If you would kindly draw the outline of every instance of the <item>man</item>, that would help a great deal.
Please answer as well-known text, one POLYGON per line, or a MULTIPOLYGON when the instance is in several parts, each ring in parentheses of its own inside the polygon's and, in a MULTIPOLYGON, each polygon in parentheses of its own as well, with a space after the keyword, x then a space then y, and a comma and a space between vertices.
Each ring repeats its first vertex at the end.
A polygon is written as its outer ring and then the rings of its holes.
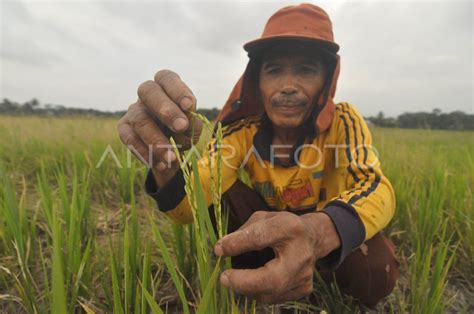
MULTIPOLYGON (((229 209, 229 234, 218 241, 214 252, 219 256, 233 256, 233 269, 226 270, 219 278, 222 284, 238 292, 271 303, 297 299, 312 292, 314 269, 318 268, 328 279, 333 273, 341 290, 359 299, 362 304, 372 307, 392 290, 399 274, 393 245, 380 231, 389 223, 395 211, 395 196, 391 185, 383 174, 371 144, 371 134, 362 117, 351 104, 333 102, 339 70, 338 45, 334 42, 331 23, 326 13, 320 8, 310 4, 282 8, 270 18, 261 37, 244 45, 250 60, 243 75, 236 85, 218 118, 226 127, 223 133, 222 152, 224 161, 222 170, 223 198, 229 209), (238 168, 245 168, 249 174, 253 189, 242 183, 237 176, 238 168)), ((141 84, 138 90, 138 99, 119 122, 118 128, 122 141, 147 160, 149 144, 153 164, 146 183, 147 192, 157 201, 158 207, 177 223, 187 223, 193 220, 184 189, 184 181, 174 154, 169 148, 168 136, 172 135, 178 143, 188 145, 191 140, 191 113, 196 107, 196 98, 175 72, 163 70, 156 74, 154 80, 141 84)), ((209 186, 209 164, 203 159, 200 165, 200 176, 208 206, 212 205, 212 195, 209 186)), ((195 119, 194 124, 196 141, 202 125, 195 119)))

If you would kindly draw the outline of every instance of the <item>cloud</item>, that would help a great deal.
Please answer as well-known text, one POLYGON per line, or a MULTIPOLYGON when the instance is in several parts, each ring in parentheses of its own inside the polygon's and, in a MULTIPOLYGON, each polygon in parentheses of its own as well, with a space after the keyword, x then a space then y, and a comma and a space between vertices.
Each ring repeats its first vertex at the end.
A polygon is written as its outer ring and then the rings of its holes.
POLYGON ((472 112, 472 35, 472 2, 405 2, 399 3, 383 2, 381 3, 350 3, 340 8, 335 19, 335 31, 342 46, 341 53, 343 62, 340 87, 338 95, 354 103, 367 113, 382 111, 394 115, 405 111, 428 110, 438 107, 446 111, 461 110, 472 112))
POLYGON ((34 66, 46 66, 49 64, 60 60, 59 56, 53 53, 40 42, 38 34, 35 29, 38 25, 38 21, 31 16, 26 8, 22 3, 16 2, 7 2, 2 4, 3 8, 2 12, 1 33, 1 43, 0 54, 2 58, 34 66))
MULTIPOLYGON (((221 107, 235 82, 244 70, 248 58, 241 46, 246 42, 260 36, 266 21, 273 12, 289 3, 265 2, 121 2, 111 1, 73 2, 2 2, 2 46, 1 53, 2 77, 1 90, 2 96, 21 101, 36 97, 44 102, 59 103, 69 106, 93 107, 105 110, 123 110, 136 99, 136 89, 141 82, 152 78, 155 72, 163 68, 175 69, 196 94, 200 107, 221 107)), ((336 99, 354 103, 364 115, 372 115, 382 110, 388 115, 396 115, 405 111, 441 109, 445 111, 460 110, 472 112, 473 91, 472 64, 472 2, 360 2, 332 1, 321 3, 333 19, 335 38, 341 46, 342 67, 336 99)))

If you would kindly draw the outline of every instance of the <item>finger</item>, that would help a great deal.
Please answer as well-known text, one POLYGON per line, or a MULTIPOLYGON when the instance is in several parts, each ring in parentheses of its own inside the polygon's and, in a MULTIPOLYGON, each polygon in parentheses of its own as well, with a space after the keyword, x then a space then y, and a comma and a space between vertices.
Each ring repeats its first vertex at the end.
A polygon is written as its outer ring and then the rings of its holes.
POLYGON ((133 130, 130 124, 126 120, 122 121, 121 119, 117 127, 120 139, 134 154, 134 155, 144 163, 149 165, 150 158, 151 160, 149 151, 148 146, 144 144, 142 140, 139 137, 133 130))
POLYGON ((267 247, 271 247, 286 239, 286 233, 280 232, 281 228, 281 220, 274 218, 278 217, 271 217, 273 218, 256 221, 256 222, 225 236, 216 243, 215 254, 219 256, 235 256, 246 252, 260 250, 267 247))
MULTIPOLYGON (((267 218, 272 217, 275 213, 270 212, 266 211, 255 211, 249 218, 246 222, 237 229, 237 231, 242 230, 246 228, 252 224, 258 221, 263 220, 267 218)), ((222 246, 220 241, 218 242, 217 242, 214 248, 214 250, 215 254, 219 256, 223 256, 224 254, 222 246)))
POLYGON ((176 156, 172 150, 172 147, 167 137, 163 133, 161 129, 155 123, 147 109, 139 102, 138 102, 131 106, 127 115, 133 130, 146 146, 150 146, 153 152, 153 158, 156 158, 161 161, 166 162, 173 162, 177 159, 176 156))
POLYGON ((135 156, 143 163, 149 167, 154 167, 160 170, 164 170, 166 167, 166 163, 158 158, 153 158, 153 151, 150 146, 145 144, 133 130, 129 123, 123 123, 118 125, 119 135, 122 141, 135 156))
POLYGON ((245 223, 241 226, 240 226, 238 230, 239 230, 243 229, 256 222, 257 221, 267 219, 274 216, 276 214, 275 212, 263 211, 257 211, 253 213, 245 223))
POLYGON ((174 138, 177 144, 178 143, 182 146, 180 147, 182 150, 186 150, 190 148, 192 144, 196 144, 199 140, 199 138, 203 128, 202 121, 196 118, 192 117, 187 117, 192 121, 190 126, 185 132, 181 133, 177 133, 173 134, 173 138, 174 138))
POLYGON ((171 100, 160 85, 152 81, 147 81, 140 85, 137 92, 141 102, 149 110, 167 127, 175 132, 182 132, 188 129, 189 125, 189 119, 185 114, 172 99, 171 100))
POLYGON ((278 262, 271 261, 264 266, 256 269, 228 269, 221 274, 220 281, 222 285, 244 295, 251 296, 255 296, 276 293, 275 288, 279 286, 279 282, 282 273, 277 266, 278 262))
POLYGON ((155 74, 154 81, 159 84, 170 98, 184 110, 189 111, 195 111, 196 107, 196 99, 191 90, 181 79, 175 72, 168 70, 161 70, 155 74))

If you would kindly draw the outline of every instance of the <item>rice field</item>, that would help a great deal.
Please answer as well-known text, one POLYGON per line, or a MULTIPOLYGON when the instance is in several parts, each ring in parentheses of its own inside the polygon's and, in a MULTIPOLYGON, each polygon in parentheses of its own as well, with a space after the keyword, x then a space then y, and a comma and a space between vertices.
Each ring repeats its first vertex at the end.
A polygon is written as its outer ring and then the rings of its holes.
MULTIPOLYGON (((193 224, 186 226, 173 226, 156 208, 152 199, 146 196, 143 185, 147 169, 136 160, 118 140, 115 119, 83 118, 0 117, 0 313, 279 313, 284 307, 299 312, 353 313, 359 311, 353 300, 341 294, 335 286, 327 286, 316 276, 312 305, 306 300, 271 306, 238 296, 220 286, 217 275, 231 263, 228 259, 216 259, 212 253, 212 247, 218 237, 225 233, 225 216, 218 210, 220 225, 216 233, 213 229, 196 178, 188 178, 186 188, 193 201, 195 219, 193 224)), ((374 312, 408 312, 415 313, 474 312, 474 211, 473 207, 474 169, 474 132, 391 129, 372 129, 384 172, 393 184, 397 197, 397 213, 386 231, 396 245, 401 267, 401 277, 394 291, 374 312)), ((215 206, 219 205, 220 189, 218 169, 212 181, 215 206)), ((182 164, 185 174, 196 168, 196 160, 191 158, 191 163, 182 164)), ((202 150, 207 134, 197 146, 202 150)))

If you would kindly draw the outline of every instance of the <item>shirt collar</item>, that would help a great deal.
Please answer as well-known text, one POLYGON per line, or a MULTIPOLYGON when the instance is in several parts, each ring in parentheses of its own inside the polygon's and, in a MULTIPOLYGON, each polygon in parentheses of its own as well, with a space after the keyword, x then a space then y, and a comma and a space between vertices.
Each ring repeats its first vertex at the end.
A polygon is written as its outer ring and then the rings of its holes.
MULTIPOLYGON (((262 159, 271 162, 271 146, 273 139, 273 128, 272 123, 270 119, 266 113, 263 113, 261 117, 260 123, 257 130, 253 138, 253 144, 256 151, 262 159)), ((273 164, 284 167, 289 167, 296 166, 300 156, 302 149, 299 149, 297 159, 295 159, 295 153, 298 147, 304 144, 307 138, 313 139, 316 135, 315 129, 313 123, 311 123, 312 119, 310 118, 305 123, 305 128, 309 129, 303 133, 303 136, 300 137, 292 148, 289 163, 283 163, 278 159, 274 157, 273 164)))

